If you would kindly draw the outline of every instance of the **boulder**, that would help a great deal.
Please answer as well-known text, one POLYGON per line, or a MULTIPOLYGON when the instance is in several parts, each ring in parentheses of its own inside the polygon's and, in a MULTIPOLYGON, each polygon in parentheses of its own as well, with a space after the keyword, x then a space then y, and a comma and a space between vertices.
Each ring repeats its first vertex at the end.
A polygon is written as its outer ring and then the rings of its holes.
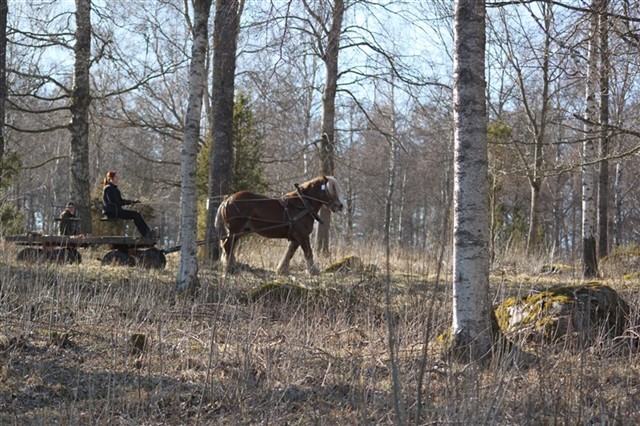
POLYGON ((609 255, 599 260, 599 268, 604 277, 614 277, 637 273, 640 269, 640 249, 631 247, 633 248, 618 248, 609 255))
POLYGON ((495 309, 496 318, 502 331, 507 337, 515 340, 542 343, 564 344, 570 347, 581 348, 623 335, 628 326, 630 309, 628 304, 610 287, 597 282, 584 285, 550 288, 534 292, 524 296, 512 297, 505 300, 495 309))

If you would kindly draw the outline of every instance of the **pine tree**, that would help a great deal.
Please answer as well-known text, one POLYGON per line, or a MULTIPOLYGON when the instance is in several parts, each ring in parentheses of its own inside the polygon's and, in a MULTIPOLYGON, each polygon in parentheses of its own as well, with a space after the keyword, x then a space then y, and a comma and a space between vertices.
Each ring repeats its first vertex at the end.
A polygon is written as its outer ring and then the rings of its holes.
MULTIPOLYGON (((243 190, 248 190, 256 192, 265 192, 267 185, 260 162, 262 145, 262 138, 257 128, 252 111, 249 104, 249 96, 239 92, 234 103, 234 162, 232 188, 232 192, 243 190)), ((203 237, 205 230, 205 221, 207 204, 206 199, 208 193, 207 188, 209 173, 209 156, 211 141, 208 137, 199 153, 197 163, 197 187, 199 216, 198 225, 198 235, 203 237)))
POLYGON ((233 175, 232 188, 233 192, 241 190, 250 190, 256 192, 263 192, 267 187, 264 177, 263 171, 260 165, 261 149, 262 148, 261 139, 254 118, 253 112, 249 105, 249 98, 241 92, 236 98, 234 106, 234 141, 235 153, 233 175))

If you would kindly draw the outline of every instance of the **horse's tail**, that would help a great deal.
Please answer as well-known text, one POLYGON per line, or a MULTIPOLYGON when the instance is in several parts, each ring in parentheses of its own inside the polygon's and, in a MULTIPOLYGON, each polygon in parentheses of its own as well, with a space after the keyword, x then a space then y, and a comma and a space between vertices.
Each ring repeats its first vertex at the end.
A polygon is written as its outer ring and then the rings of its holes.
POLYGON ((214 226, 218 235, 219 239, 225 238, 228 234, 228 229, 227 229, 224 216, 225 216, 225 212, 227 205, 228 198, 225 198, 220 204, 217 211, 215 218, 214 226))

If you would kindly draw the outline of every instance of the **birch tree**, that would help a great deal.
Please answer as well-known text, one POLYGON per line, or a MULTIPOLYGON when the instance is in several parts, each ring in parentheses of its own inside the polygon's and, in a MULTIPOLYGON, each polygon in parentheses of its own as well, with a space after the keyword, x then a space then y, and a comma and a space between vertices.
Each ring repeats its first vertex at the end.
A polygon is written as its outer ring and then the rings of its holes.
POLYGON ((488 176, 485 76, 485 4, 483 0, 457 0, 455 7, 455 23, 453 93, 455 152, 454 161, 454 234, 453 273, 453 337, 452 348, 455 355, 470 360, 479 360, 489 352, 492 344, 491 307, 488 297, 489 281, 488 208, 487 194, 488 176))
POLYGON ((233 176, 233 121, 237 41, 243 4, 242 0, 216 0, 213 40, 213 62, 211 92, 212 102, 210 119, 211 127, 210 175, 208 184, 209 196, 205 241, 205 247, 208 257, 214 260, 219 259, 219 239, 214 226, 216 212, 223 195, 230 192, 233 176))
POLYGON ((197 204, 196 171, 203 97, 206 80, 206 57, 208 42, 208 22, 212 0, 199 0, 194 2, 194 17, 192 55, 189 82, 189 98, 185 120, 183 144, 181 156, 181 219, 182 239, 180 264, 176 284, 176 291, 181 292, 188 288, 194 288, 198 285, 197 242, 197 204))
POLYGON ((91 0, 76 0, 76 25, 74 55, 75 60, 74 67, 74 78, 72 90, 70 110, 71 114, 71 121, 68 128, 71 135, 70 154, 70 197, 77 204, 77 214, 81 221, 81 229, 83 233, 91 233, 91 217, 89 208, 91 187, 89 170, 89 109, 91 102, 90 80, 89 75, 91 63, 91 0))
POLYGON ((582 228, 583 274, 585 278, 595 277, 597 273, 596 240, 597 220, 596 175, 595 160, 596 156, 595 141, 595 127, 597 108, 596 95, 597 79, 597 50, 598 18, 597 12, 599 0, 592 0, 592 6, 589 23, 589 34, 587 58, 587 72, 585 90, 585 109, 583 130, 584 136, 582 151, 582 228))

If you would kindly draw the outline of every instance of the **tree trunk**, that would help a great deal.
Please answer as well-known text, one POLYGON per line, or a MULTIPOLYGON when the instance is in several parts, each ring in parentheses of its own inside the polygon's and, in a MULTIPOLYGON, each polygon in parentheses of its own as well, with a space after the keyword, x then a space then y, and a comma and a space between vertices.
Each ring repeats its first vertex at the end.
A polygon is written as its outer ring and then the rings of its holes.
POLYGON ((68 127, 71 135, 70 154, 70 198, 77 204, 77 214, 80 219, 81 233, 91 233, 90 194, 91 190, 89 169, 89 109, 91 102, 90 80, 89 76, 91 48, 91 0, 76 0, 76 27, 74 52, 75 56, 74 71, 74 80, 72 90, 70 110, 71 114, 71 121, 68 127))
POLYGON ((608 41, 608 18, 606 14, 608 0, 602 0, 599 18, 600 24, 599 39, 601 64, 600 74, 600 156, 602 159, 600 163, 598 199, 598 222, 599 236, 598 253, 599 259, 609 255, 609 199, 610 195, 609 186, 609 163, 607 159, 609 151, 609 132, 607 127, 609 122, 609 83, 610 67, 608 41))
MULTIPOLYGON (((566 207, 563 188, 566 182, 565 175, 559 174, 555 176, 554 182, 555 190, 553 191, 554 227, 554 245, 557 250, 568 250, 570 246, 572 254, 574 251, 574 246, 569 244, 568 232, 566 232, 566 207)), ((558 142, 554 148, 554 164, 561 164, 564 148, 562 142, 558 142)), ((556 127, 555 139, 559 141, 565 140, 564 130, 565 126, 561 120, 556 127)), ((555 108, 559 108, 558 104, 555 108)))
POLYGON ((619 161, 616 165, 615 173, 614 190, 614 202, 615 206, 614 227, 614 244, 616 247, 622 244, 622 185, 623 169, 622 165, 619 161))
POLYGON ((395 129, 395 109, 393 104, 394 99, 392 94, 391 101, 391 107, 393 111, 391 118, 392 134, 390 140, 390 147, 388 171, 388 183, 385 204, 384 239, 387 280, 386 295, 388 339, 394 399, 394 406, 398 419, 397 424, 403 424, 403 414, 404 410, 400 403, 401 387, 400 380, 398 374, 396 351, 397 351, 397 344, 395 327, 390 319, 392 315, 389 311, 393 303, 392 296, 391 275, 391 268, 390 264, 391 254, 391 228, 392 220, 393 202, 397 169, 398 146, 395 129))
POLYGON ((207 213, 207 218, 205 242, 205 250, 209 259, 218 260, 220 255, 219 244, 219 239, 214 226, 216 212, 223 196, 231 191, 233 176, 233 141, 234 137, 233 121, 237 39, 239 30, 239 23, 242 10, 242 4, 240 0, 216 0, 213 40, 212 103, 210 122, 211 126, 211 140, 209 189, 209 209, 207 213))
POLYGON ((7 91, 6 74, 7 32, 7 26, 8 4, 7 0, 0 0, 0 191, 3 185, 5 169, 4 168, 5 146, 5 130, 6 108, 7 91))
POLYGON ((395 103, 395 80, 391 71, 391 82, 390 87, 391 91, 390 98, 390 113, 389 120, 390 136, 388 140, 389 144, 389 155, 387 193, 385 203, 384 241, 384 245, 386 249, 387 268, 389 268, 389 263, 391 255, 392 237, 394 217, 394 198, 398 165, 399 143, 398 144, 397 133, 395 103))
MULTIPOLYGON (((352 148, 354 144, 354 132, 353 130, 349 132, 349 138, 347 151, 350 153, 347 157, 346 172, 346 189, 345 193, 346 209, 346 228, 345 243, 347 247, 351 247, 353 241, 354 229, 354 220, 356 196, 353 181, 354 177, 353 158, 352 148)), ((352 108, 350 110, 350 119, 349 121, 353 127, 354 120, 352 108)))
MULTIPOLYGON (((317 63, 317 58, 313 55, 311 66, 311 76, 307 77, 309 82, 308 86, 304 91, 304 96, 303 100, 304 108, 304 121, 303 125, 304 130, 303 151, 303 173, 305 178, 309 178, 310 168, 310 157, 309 153, 312 145, 311 139, 314 101, 314 93, 316 89, 313 83, 315 80, 318 66, 317 63)), ((305 77, 306 75, 306 59, 305 61, 305 77)))
MULTIPOLYGON (((541 250, 541 219, 542 215, 541 198, 541 193, 543 181, 542 172, 544 164, 544 154, 543 149, 546 137, 547 119, 550 106, 550 67, 552 32, 552 14, 551 5, 544 5, 544 14, 545 36, 542 64, 542 91, 541 104, 538 121, 536 118, 537 114, 530 111, 528 102, 524 103, 533 129, 535 141, 533 169, 529 179, 531 191, 530 200, 530 223, 527 242, 527 250, 529 254, 535 254, 541 250)), ((523 97, 526 101, 524 81, 521 85, 523 97)))
POLYGON ((212 0, 199 0, 194 3, 194 20, 192 54, 190 72, 188 105, 186 114, 181 159, 181 252, 180 265, 176 281, 176 291, 181 292, 187 289, 195 289, 198 284, 197 239, 197 201, 196 178, 197 158, 199 142, 203 95, 206 82, 206 55, 208 43, 208 22, 212 0))
POLYGON ((387 270, 389 267, 389 263, 391 256, 391 238, 393 215, 392 216, 393 206, 393 201, 395 189, 395 185, 397 170, 398 145, 394 134, 390 139, 390 154, 387 175, 387 192, 385 200, 385 210, 384 233, 384 244, 386 252, 387 266, 387 270))
MULTIPOLYGON (((344 0, 334 0, 331 26, 328 35, 328 41, 323 59, 326 69, 326 76, 322 99, 323 110, 321 124, 321 148, 320 153, 322 174, 329 175, 334 175, 335 135, 335 102, 338 78, 338 62, 341 30, 345 9, 344 0)), ((327 254, 329 250, 329 233, 331 221, 331 213, 328 209, 322 208, 319 214, 324 223, 318 225, 316 237, 316 251, 327 254)))
MULTIPOLYGON (((530 180, 530 218, 527 242, 527 252, 530 254, 534 254, 540 249, 540 225, 541 209, 540 205, 541 193, 541 179, 535 177, 530 180)), ((538 172, 534 170, 534 174, 538 172)))
POLYGON ((453 330, 452 350, 456 356, 467 361, 479 360, 490 352, 492 343, 491 307, 488 297, 489 284, 488 239, 488 207, 487 203, 488 171, 485 78, 485 5, 483 0, 457 0, 455 5, 454 82, 453 96, 454 108, 455 153, 454 166, 454 243, 453 266, 453 330))
POLYGON ((407 175, 406 170, 404 170, 400 189, 400 196, 397 226, 396 238, 397 244, 400 248, 404 243, 405 247, 409 247, 412 239, 408 236, 405 237, 405 233, 404 229, 406 225, 405 225, 404 221, 405 207, 405 202, 407 179, 407 175))
POLYGON ((597 222, 596 187, 596 172, 594 163, 596 156, 594 137, 595 137, 594 125, 597 107, 596 100, 596 46, 598 30, 598 0, 593 0, 590 21, 590 33, 587 60, 587 73, 585 95, 586 101, 583 150, 582 183, 582 231, 583 253, 583 277, 588 278, 596 277, 597 273, 596 238, 597 222))

